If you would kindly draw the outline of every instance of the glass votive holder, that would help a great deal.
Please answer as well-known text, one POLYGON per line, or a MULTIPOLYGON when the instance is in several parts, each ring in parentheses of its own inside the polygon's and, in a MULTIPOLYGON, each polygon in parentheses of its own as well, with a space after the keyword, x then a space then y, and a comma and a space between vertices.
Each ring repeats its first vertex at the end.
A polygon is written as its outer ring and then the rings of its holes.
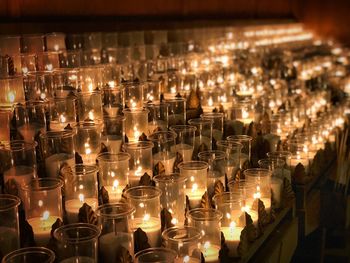
POLYGON ((162 235, 163 245, 167 248, 174 250, 177 254, 176 262, 180 263, 189 262, 201 262, 201 250, 200 252, 202 235, 200 229, 190 226, 176 226, 167 229, 163 231, 162 235))
POLYGON ((240 235, 246 224, 244 206, 240 195, 230 192, 226 192, 215 195, 213 199, 217 210, 219 210, 223 215, 221 221, 221 231, 225 238, 225 243, 229 250, 229 254, 231 257, 238 256, 237 249, 240 242, 240 235))
POLYGON ((121 115, 125 104, 124 101, 122 89, 121 85, 116 87, 108 87, 103 89, 103 94, 102 98, 103 102, 103 107, 104 115, 110 117, 116 117, 117 115, 121 115))
POLYGON ((76 94, 78 87, 78 75, 79 71, 76 69, 56 69, 53 73, 53 78, 54 94, 56 98, 66 98, 67 96, 76 94))
POLYGON ((55 33, 55 32, 53 33, 45 34, 46 45, 46 49, 49 51, 59 51, 66 50, 65 37, 66 37, 64 33, 55 33))
POLYGON ((211 120, 196 118, 197 119, 192 119, 188 121, 189 124, 196 127, 195 143, 194 156, 198 156, 198 153, 212 149, 212 138, 213 120, 211 120))
POLYGON ((152 248, 146 249, 135 254, 135 263, 175 263, 176 257, 176 252, 168 248, 156 247, 157 248, 152 248))
POLYGON ((238 142, 234 142, 225 140, 219 140, 221 141, 217 141, 216 145, 218 150, 225 152, 226 156, 225 168, 225 172, 228 180, 230 180, 234 178, 237 172, 240 167, 240 157, 242 146, 242 144, 238 142))
POLYGON ((102 101, 101 92, 99 91, 92 91, 94 92, 90 92, 78 93, 78 106, 79 104, 78 117, 79 121, 89 121, 102 120, 103 118, 102 101))
POLYGON ((224 187, 225 185, 225 172, 226 156, 225 152, 216 150, 211 150, 213 151, 205 151, 198 154, 199 160, 207 163, 208 165, 207 180, 207 188, 208 194, 211 198, 214 194, 214 190, 217 183, 219 181, 221 182, 224 187))
POLYGON ((67 50, 63 51, 60 51, 59 54, 59 62, 60 68, 77 68, 81 67, 82 63, 81 61, 82 59, 82 54, 81 50, 67 50))
POLYGON ((189 200, 190 208, 196 208, 200 206, 202 197, 207 189, 207 179, 208 165, 206 162, 198 161, 191 161, 189 162, 183 162, 178 165, 179 170, 182 177, 187 178, 186 182, 186 186, 185 193, 189 200))
POLYGON ((178 153, 182 156, 182 160, 185 162, 191 161, 192 160, 195 142, 195 133, 197 128, 195 126, 187 125, 175 125, 170 127, 170 131, 174 131, 177 135, 176 140, 176 144, 175 148, 177 153, 178 153))
POLYGON ((245 177, 247 182, 253 184, 253 192, 249 194, 250 196, 246 198, 246 205, 253 208, 253 204, 255 200, 259 199, 264 203, 265 209, 268 213, 270 212, 271 208, 271 178, 272 172, 267 169, 259 168, 253 168, 251 169, 246 169, 244 172, 245 177))
POLYGON ((115 154, 120 152, 121 146, 124 141, 125 135, 124 125, 125 123, 125 117, 123 116, 107 117, 105 116, 103 120, 104 121, 104 125, 102 133, 101 141, 104 146, 109 150, 107 151, 115 154))
POLYGON ((168 106, 170 106, 166 103, 161 102, 156 102, 148 103, 144 106, 149 110, 148 119, 148 134, 161 130, 162 131, 166 131, 168 127, 168 106))
MULTIPOLYGON (((21 55, 17 56, 20 61, 20 68, 17 69, 17 72, 21 72, 24 76, 25 75, 29 72, 32 72, 37 70, 37 58, 35 54, 24 54, 22 53, 21 55)), ((13 57, 15 57, 14 60, 16 60, 16 56, 13 57)))
POLYGON ((154 170, 160 168, 164 169, 165 174, 169 174, 173 173, 174 169, 175 159, 176 161, 176 155, 174 151, 171 151, 175 148, 176 133, 169 131, 158 131, 160 132, 155 132, 149 135, 148 139, 154 143, 153 152, 153 162, 154 170))
POLYGON ((25 34, 22 36, 21 43, 21 52, 24 53, 39 53, 44 51, 45 49, 45 40, 44 35, 34 34, 25 34))
POLYGON ((2 128, 0 131, 0 142, 5 141, 10 141, 10 130, 11 126, 12 112, 11 108, 0 108, 0 122, 2 126, 2 128))
POLYGON ((145 88, 146 90, 147 84, 146 82, 127 82, 124 84, 122 84, 123 88, 122 90, 123 92, 123 97, 125 101, 125 107, 130 109, 133 110, 138 109, 142 109, 144 104, 143 97, 143 92, 145 88))
POLYGON ((52 72, 46 71, 40 71, 38 72, 29 72, 24 78, 24 85, 26 100, 38 100, 45 101, 53 97, 54 96, 53 83, 53 76, 52 72))
POLYGON ((183 226, 185 221, 185 212, 184 214, 186 204, 185 203, 185 190, 186 186, 185 183, 187 178, 181 176, 177 173, 172 174, 164 175, 158 175, 152 178, 155 182, 157 187, 161 190, 162 194, 160 198, 161 206, 162 209, 166 209, 171 215, 172 219, 171 220, 171 224, 175 226, 183 226))
POLYGON ((74 139, 74 135, 72 131, 66 130, 68 131, 49 131, 45 133, 40 135, 40 144, 44 160, 45 158, 45 164, 46 176, 53 178, 58 178, 60 170, 65 164, 71 167, 75 164, 75 154, 74 139))
POLYGON ((272 199, 274 202, 276 208, 280 208, 284 181, 283 182, 284 178, 283 169, 285 165, 285 161, 283 159, 277 158, 274 159, 270 158, 265 158, 267 159, 262 159, 258 161, 260 168, 262 168, 270 170, 272 174, 271 181, 272 199))
POLYGON ((288 151, 274 151, 272 152, 268 152, 267 154, 268 158, 270 158, 274 159, 279 158, 285 161, 286 166, 289 167, 291 166, 291 159, 292 153, 288 151))
POLYGON ((222 214, 219 210, 213 209, 196 208, 198 209, 193 209, 188 212, 187 217, 189 225, 190 226, 198 228, 200 230, 203 237, 201 241, 201 251, 203 254, 205 262, 212 262, 219 263, 219 252, 221 248, 221 224, 222 214))
POLYGON ((0 194, 0 253, 1 251, 0 259, 5 255, 19 248, 20 246, 19 223, 18 210, 21 200, 17 197, 13 195, 4 194, 0 194))
POLYGON ((96 165, 88 165, 78 164, 70 168, 68 167, 64 169, 71 169, 71 173, 70 177, 65 177, 65 209, 68 223, 74 223, 78 222, 78 218, 79 210, 83 205, 85 203, 90 206, 94 211, 98 206, 98 196, 97 169, 96 165))
POLYGON ((15 76, 11 77, 5 78, 0 79, 0 86, 2 87, 0 93, 0 106, 3 107, 11 107, 16 103, 23 103, 25 100, 25 94, 23 84, 23 77, 21 76, 15 76))
POLYGON ((2 165, 1 169, 3 172, 3 177, 4 187, 6 192, 21 197, 21 187, 27 184, 34 178, 37 176, 36 171, 36 150, 37 142, 27 142, 19 140, 15 140, 10 142, 3 142, 0 146, 1 161, 2 165))
POLYGON ((249 125, 250 123, 254 121, 254 111, 252 107, 253 103, 249 101, 250 102, 242 103, 244 102, 240 103, 234 104, 231 109, 231 118, 232 120, 236 120, 241 122, 245 125, 249 125))
POLYGON ((183 98, 176 98, 172 99, 169 99, 165 102, 169 104, 168 113, 168 126, 179 125, 184 125, 186 122, 186 100, 183 98))
POLYGON ((34 179, 28 184, 22 187, 24 199, 24 204, 26 219, 33 230, 35 242, 37 246, 47 246, 51 236, 52 225, 59 219, 62 220, 62 193, 61 189, 64 183, 60 179, 56 178, 42 178, 38 179, 34 179))
POLYGON ((145 88, 143 92, 143 101, 146 102, 150 102, 157 101, 160 99, 161 89, 160 91, 161 87, 160 81, 156 80, 148 80, 147 83, 144 88, 145 88))
MULTIPOLYGON (((222 140, 224 128, 224 113, 215 113, 211 112, 213 113, 205 113, 201 114, 201 118, 205 120, 212 120, 213 122, 213 128, 212 133, 213 139, 215 139, 217 141, 222 140)), ((214 145, 213 145, 214 147, 216 146, 214 145)))
POLYGON ((152 173, 153 163, 152 153, 153 143, 149 141, 141 141, 137 142, 133 142, 125 143, 124 145, 126 152, 130 154, 130 159, 129 166, 130 170, 129 172, 128 181, 130 186, 138 186, 141 176, 146 173, 152 177, 153 171, 152 173))
POLYGON ((115 154, 107 152, 108 153, 103 153, 99 154, 97 158, 99 170, 99 178, 100 178, 99 182, 101 187, 103 186, 108 192, 109 200, 110 203, 120 201, 123 191, 128 184, 129 166, 130 154, 122 152, 115 154))
POLYGON ((45 103, 38 101, 28 101, 23 104, 16 104, 14 112, 15 116, 16 123, 16 127, 18 135, 26 141, 34 141, 39 134, 46 132, 46 116, 45 103))
POLYGON ((75 142, 75 149, 79 154, 82 158, 84 164, 95 164, 97 155, 100 151, 101 145, 101 140, 102 122, 98 121, 99 122, 80 122, 73 126, 75 132, 74 136, 75 142))
POLYGON ((148 116, 149 110, 147 109, 141 109, 133 110, 129 109, 125 109, 124 108, 123 113, 125 117, 125 134, 129 142, 134 142, 139 141, 140 136, 144 133, 145 134, 149 133, 148 132, 148 116))
POLYGON ((55 230, 53 234, 58 243, 57 259, 61 262, 98 262, 98 238, 101 232, 100 227, 91 224, 81 223, 75 223, 73 224, 63 225, 55 230))
POLYGON ((135 187, 131 187, 125 191, 125 195, 129 204, 135 207, 135 211, 133 223, 133 228, 135 232, 139 227, 145 232, 148 238, 148 242, 151 247, 156 247, 160 246, 161 242, 161 231, 160 208, 160 198, 161 192, 158 188, 150 186, 139 186, 135 187))
POLYGON ((241 152, 240 157, 240 162, 242 168, 244 165, 248 160, 249 164, 251 160, 251 155, 252 139, 254 139, 250 136, 246 135, 231 135, 233 136, 228 136, 227 139, 230 142, 237 142, 242 144, 241 152))
POLYGON ((296 141, 290 141, 288 145, 288 149, 291 153, 292 154, 290 160, 292 170, 294 170, 296 166, 300 163, 301 164, 305 167, 305 170, 308 170, 309 163, 308 152, 306 145, 302 143, 294 142, 296 141))
POLYGON ((22 248, 14 251, 8 254, 3 258, 2 263, 9 263, 28 262, 36 262, 49 263, 53 263, 55 260, 55 253, 51 250, 44 247, 25 247, 27 248, 22 248))
POLYGON ((59 68, 59 53, 55 51, 47 51, 49 52, 45 52, 37 53, 37 67, 39 71, 52 71, 58 68, 59 68))
POLYGON ((134 243, 132 227, 133 224, 135 208, 130 205, 126 203, 114 203, 112 204, 106 204, 98 207, 97 211, 96 211, 98 219, 98 224, 101 229, 101 234, 99 238, 99 258, 102 262, 111 263, 117 262, 119 260, 118 256, 122 255, 124 249, 126 249, 132 257, 134 254, 134 243))
POLYGON ((72 97, 68 97, 64 98, 56 98, 49 102, 49 129, 53 131, 58 131, 63 130, 69 125, 71 126, 75 124, 77 116, 76 107, 76 99, 72 97))
POLYGON ((79 91, 83 93, 87 93, 95 91, 103 87, 103 70, 104 70, 103 66, 98 65, 96 66, 84 66, 79 68, 78 76, 79 82, 79 91))

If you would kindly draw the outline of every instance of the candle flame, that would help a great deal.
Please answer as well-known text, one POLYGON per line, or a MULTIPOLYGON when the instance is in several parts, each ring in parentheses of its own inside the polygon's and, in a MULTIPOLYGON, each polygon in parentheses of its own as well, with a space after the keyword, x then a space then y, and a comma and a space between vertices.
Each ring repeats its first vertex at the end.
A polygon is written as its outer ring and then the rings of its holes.
POLYGON ((198 186, 195 182, 192 186, 192 192, 196 192, 194 191, 198 190, 198 186))
POLYGON ((236 223, 233 221, 231 221, 230 224, 230 228, 231 232, 236 226, 236 223))
POLYGON ((66 116, 65 118, 64 114, 61 114, 59 118, 60 122, 62 123, 66 122, 66 116))
POLYGON ((85 198, 84 199, 84 194, 79 194, 79 199, 81 203, 83 203, 85 198))
POLYGON ((204 244, 204 249, 206 249, 206 250, 210 248, 210 242, 208 241, 207 240, 204 244))
POLYGON ((89 111, 88 116, 88 117, 90 120, 94 120, 94 115, 93 111, 89 111))
POLYGON ((8 99, 10 103, 13 103, 15 100, 15 95, 13 91, 9 91, 8 95, 8 99))
POLYGON ((119 181, 118 180, 114 180, 112 189, 115 190, 116 190, 119 184, 119 181))
POLYGON ((44 211, 43 215, 41 220, 48 220, 48 219, 50 215, 49 211, 45 210, 47 211, 44 211))
POLYGON ((149 214, 145 214, 143 218, 143 221, 149 221, 150 217, 150 215, 149 214))
POLYGON ((242 117, 243 119, 247 119, 249 116, 248 110, 247 112, 244 108, 242 111, 242 117))

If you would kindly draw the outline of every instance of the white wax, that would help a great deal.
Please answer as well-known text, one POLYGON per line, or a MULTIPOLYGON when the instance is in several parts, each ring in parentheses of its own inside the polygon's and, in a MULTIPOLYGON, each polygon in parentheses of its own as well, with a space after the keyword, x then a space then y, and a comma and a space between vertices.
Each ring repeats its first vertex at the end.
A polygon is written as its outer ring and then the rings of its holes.
POLYGON ((134 222, 134 229, 137 230, 137 228, 141 228, 147 235, 148 239, 148 243, 149 243, 151 247, 157 247, 161 245, 161 222, 159 218, 152 217, 147 220, 143 220, 143 218, 135 218, 133 224, 134 222))
POLYGON ((275 203, 276 208, 279 208, 281 205, 281 197, 283 184, 283 180, 281 178, 273 177, 271 179, 271 188, 273 195, 273 199, 275 203))
POLYGON ((62 263, 96 263, 96 262, 93 258, 81 256, 76 256, 78 257, 72 257, 65 259, 59 262, 62 263))
POLYGON ((147 173, 151 178, 153 173, 151 169, 146 169, 140 168, 142 169, 133 170, 129 172, 128 179, 129 184, 131 187, 136 186, 140 185, 139 184, 140 179, 143 174, 144 176, 144 173, 147 173))
POLYGON ((37 246, 45 246, 48 244, 50 237, 52 226, 60 217, 54 216, 50 216, 46 219, 41 218, 43 217, 36 217, 27 219, 28 222, 31 226, 33 230, 34 236, 35 241, 37 246))
POLYGON ((236 256, 237 254, 237 248, 239 244, 240 240, 241 231, 243 230, 243 227, 238 227, 232 226, 234 227, 227 226, 229 227, 221 227, 221 231, 224 235, 226 244, 229 249, 229 255, 232 256, 236 256))
POLYGON ((14 228, 4 227, 0 227, 0 252, 3 256, 16 249, 20 248, 19 231, 18 231, 14 228))
POLYGON ((85 198, 83 202, 82 201, 78 199, 74 199, 66 201, 65 204, 65 208, 67 215, 67 219, 69 223, 74 223, 78 222, 78 218, 79 210, 83 205, 85 203, 92 207, 93 211, 94 210, 97 208, 98 204, 98 199, 96 198, 85 198))
POLYGON ((117 187, 111 186, 104 186, 107 191, 108 191, 109 201, 110 203, 115 202, 119 202, 121 198, 122 192, 125 187, 125 186, 118 185, 117 187))
POLYGON ((191 161, 192 159, 193 152, 194 148, 195 147, 188 144, 181 143, 174 146, 173 145, 171 151, 174 152, 176 151, 177 152, 182 156, 184 162, 191 161))
POLYGON ((103 262, 108 263, 113 263, 117 262, 117 257, 116 259, 117 254, 116 252, 121 248, 119 247, 123 247, 128 250, 131 255, 133 255, 133 239, 131 234, 121 232, 117 232, 117 233, 112 232, 107 234, 100 236, 99 241, 99 250, 103 259, 103 262))
POLYGON ((66 163, 71 167, 75 165, 75 160, 74 155, 70 154, 62 153, 57 153, 59 154, 54 154, 45 159, 45 163, 46 171, 47 176, 50 177, 57 178, 61 167, 64 163, 66 163))
POLYGON ((169 152, 165 153, 163 152, 159 152, 154 155, 153 156, 153 163, 155 167, 160 161, 163 165, 164 165, 166 174, 170 174, 173 173, 174 163, 175 163, 176 155, 173 153, 169 152))
POLYGON ((28 123, 23 125, 18 128, 18 131, 24 139, 26 141, 34 141, 35 136, 39 131, 43 129, 43 128, 36 124, 28 124, 28 123))
POLYGON ((82 157, 84 165, 85 164, 96 164, 96 162, 97 154, 95 153, 92 153, 88 154, 80 154, 81 158, 82 157))
POLYGON ((195 190, 191 189, 185 189, 185 195, 187 195, 189 199, 189 202, 191 209, 196 208, 197 208, 200 206, 202 197, 206 190, 205 188, 199 188, 195 190))
POLYGON ((205 260, 206 263, 210 262, 214 263, 218 263, 219 261, 219 256, 220 246, 218 246, 210 244, 211 245, 207 248, 202 248, 202 252, 204 256, 205 260))
POLYGON ((114 154, 116 154, 120 152, 121 145, 122 143, 122 139, 120 136, 116 135, 105 135, 107 136, 102 136, 101 141, 108 149, 108 151, 114 154))

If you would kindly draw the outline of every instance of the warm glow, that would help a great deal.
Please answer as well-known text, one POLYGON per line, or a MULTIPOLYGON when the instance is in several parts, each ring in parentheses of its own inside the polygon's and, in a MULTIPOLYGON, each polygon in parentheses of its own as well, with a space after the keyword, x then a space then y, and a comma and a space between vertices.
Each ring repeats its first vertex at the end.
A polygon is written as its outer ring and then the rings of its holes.
POLYGON ((12 103, 15 101, 15 95, 13 91, 9 91, 8 96, 8 100, 11 104, 12 103))
POLYGON ((81 203, 83 203, 85 199, 84 196, 84 194, 79 194, 79 199, 81 203))
POLYGON ((115 190, 116 190, 119 184, 119 181, 118 180, 114 180, 112 189, 115 190))
POLYGON ((194 192, 198 190, 198 186, 195 182, 192 186, 192 192, 194 192))
POLYGON ((48 219, 50 215, 49 211, 45 210, 47 211, 44 211, 42 218, 42 220, 48 220, 48 219))
POLYGON ((150 214, 145 214, 143 218, 143 221, 149 221, 150 219, 150 214))

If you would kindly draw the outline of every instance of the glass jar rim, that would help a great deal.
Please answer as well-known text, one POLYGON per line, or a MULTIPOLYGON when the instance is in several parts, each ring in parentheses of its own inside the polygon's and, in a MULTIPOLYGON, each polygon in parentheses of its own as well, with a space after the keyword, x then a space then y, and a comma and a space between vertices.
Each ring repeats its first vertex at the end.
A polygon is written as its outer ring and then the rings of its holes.
POLYGON ((170 130, 176 132, 176 133, 179 132, 194 131, 194 133, 197 129, 197 127, 192 125, 173 125, 169 127, 170 130))
POLYGON ((49 263, 54 262, 55 258, 55 253, 51 250, 47 248, 43 247, 24 247, 26 248, 21 248, 13 251, 6 255, 4 257, 2 262, 6 262, 8 260, 17 256, 25 255, 30 253, 34 254, 44 254, 48 255, 48 259, 44 262, 41 263, 49 263))
POLYGON ((0 211, 5 211, 11 209, 15 208, 13 207, 18 207, 21 203, 21 199, 18 197, 13 195, 7 194, 0 194, 0 200, 8 200, 12 202, 3 206, 0 201, 0 205, 0 211))
POLYGON ((221 118, 222 116, 222 118, 224 117, 224 113, 220 112, 206 112, 208 113, 203 113, 199 116, 202 118, 208 118, 212 119, 216 117, 221 118))
POLYGON ((125 195, 128 199, 129 198, 136 200, 148 200, 156 198, 158 198, 161 196, 162 192, 159 188, 152 186, 134 186, 136 187, 132 187, 125 190, 125 195), (131 193, 134 192, 139 191, 143 191, 145 190, 149 190, 153 192, 151 194, 147 194, 147 196, 137 195, 131 193))
MULTIPOLYGON (((138 252, 134 255, 135 259, 135 260, 139 258, 141 256, 146 255, 148 254, 153 255, 157 252, 164 253, 172 254, 171 255, 175 257, 174 258, 178 255, 177 254, 174 250, 168 248, 160 247, 156 247, 152 248, 148 248, 138 252)), ((139 261, 135 261, 138 262, 140 262, 139 261)))
POLYGON ((216 143, 217 146, 220 146, 230 148, 228 149, 241 148, 239 149, 243 148, 242 142, 241 144, 239 141, 220 140, 219 139, 216 143))
POLYGON ((226 153, 224 151, 216 150, 210 150, 208 151, 203 151, 199 153, 198 152, 198 156, 201 160, 201 158, 210 157, 208 158, 213 157, 213 160, 221 160, 226 158, 226 153))
POLYGON ((38 145, 39 144, 35 141, 29 142, 31 141, 17 140, 13 140, 11 141, 7 141, 1 142, 0 146, 0 150, 11 151, 15 152, 20 151, 32 149, 35 149, 38 145))
POLYGON ((132 206, 127 203, 124 203, 118 202, 116 203, 111 203, 105 204, 98 206, 97 210, 96 211, 97 216, 100 216, 111 219, 120 218, 122 218, 132 214, 137 210, 132 206), (125 208, 123 212, 115 212, 109 213, 105 212, 106 209, 113 208, 123 208, 121 207, 125 208))
POLYGON ((88 164, 74 164, 76 165, 72 165, 71 170, 72 168, 73 175, 82 175, 89 174, 93 173, 98 172, 98 167, 96 165, 88 164), (80 170, 82 171, 79 171, 80 170))
POLYGON ((98 162, 109 162, 122 161, 126 161, 130 159, 131 157, 131 155, 129 153, 125 152, 113 153, 109 152, 106 152, 98 154, 97 158, 98 162))
POLYGON ((188 210, 187 216, 197 221, 210 221, 221 220, 223 216, 222 212, 217 210, 218 209, 210 208, 196 208, 189 211, 188 210))
POLYGON ((292 155, 293 154, 289 151, 274 151, 272 152, 268 152, 267 155, 269 157, 276 157, 277 154, 278 156, 279 157, 285 157, 290 158, 292 155))
POLYGON ((222 203, 226 204, 230 203, 231 204, 240 204, 243 199, 241 195, 239 193, 231 192, 221 192, 223 193, 215 194, 212 199, 215 203, 224 204, 222 203), (221 202, 216 202, 219 201, 221 202))
POLYGON ((263 166, 265 164, 269 164, 273 163, 272 164, 277 166, 278 167, 282 167, 284 166, 286 162, 281 158, 277 158, 279 157, 275 158, 266 158, 258 160, 258 164, 261 168, 265 168, 260 166, 263 166))
POLYGON ((272 176, 272 172, 270 170, 262 168, 250 168, 243 171, 243 172, 246 177, 252 176, 253 177, 267 177, 272 176))
POLYGON ((64 138, 73 137, 74 134, 72 130, 62 130, 60 131, 46 131, 46 132, 39 135, 40 138, 43 139, 49 139, 60 138, 58 137, 64 138))
POLYGON ((209 166, 207 162, 199 161, 190 161, 186 162, 181 162, 178 166, 178 167, 180 170, 185 168, 187 170, 203 170, 208 169, 209 166))
POLYGON ((187 122, 191 125, 199 126, 200 125, 213 124, 213 120, 198 118, 193 118, 195 119, 191 119, 187 122))
POLYGON ((227 141, 250 141, 248 142, 252 141, 253 138, 251 136, 247 135, 230 135, 232 136, 228 136, 227 139, 226 137, 227 141))
POLYGON ((157 131, 147 136, 148 139, 153 142, 167 143, 168 142, 175 141, 176 137, 177 139, 177 135, 175 132, 171 131, 157 131))
POLYGON ((191 226, 176 226, 168 228, 162 232, 162 237, 165 241, 169 241, 186 243, 190 243, 197 240, 197 239, 201 239, 203 236, 201 232, 198 228, 191 226), (197 233, 190 237, 186 236, 186 238, 177 238, 169 237, 170 234, 174 232, 180 231, 183 230, 191 230, 197 233))
POLYGON ((55 178, 34 178, 28 183, 22 186, 22 190, 27 191, 46 191, 53 190, 59 188, 60 188, 63 186, 63 182, 61 179, 55 178), (48 184, 46 185, 42 185, 40 184, 48 184))
POLYGON ((139 141, 135 142, 129 142, 124 144, 124 145, 128 150, 128 148, 132 150, 144 149, 153 148, 154 145, 153 142, 149 141, 139 141))
POLYGON ((129 114, 136 113, 136 114, 147 113, 148 115, 149 111, 149 110, 145 108, 139 108, 133 109, 127 108, 122 110, 123 114, 129 114))
POLYGON ((74 223, 72 224, 64 225, 56 229, 53 234, 56 240, 62 241, 63 239, 69 243, 76 243, 87 242, 96 238, 100 235, 101 231, 101 229, 97 226, 92 224, 84 223, 74 223), (91 234, 85 237, 72 237, 64 238, 60 236, 60 231, 62 234, 65 230, 66 231, 71 229, 86 229, 91 230, 91 234))
POLYGON ((189 179, 185 177, 180 175, 179 173, 172 173, 170 174, 165 174, 167 175, 161 174, 157 175, 153 177, 153 179, 157 184, 157 182, 162 183, 176 183, 185 182, 189 179))

